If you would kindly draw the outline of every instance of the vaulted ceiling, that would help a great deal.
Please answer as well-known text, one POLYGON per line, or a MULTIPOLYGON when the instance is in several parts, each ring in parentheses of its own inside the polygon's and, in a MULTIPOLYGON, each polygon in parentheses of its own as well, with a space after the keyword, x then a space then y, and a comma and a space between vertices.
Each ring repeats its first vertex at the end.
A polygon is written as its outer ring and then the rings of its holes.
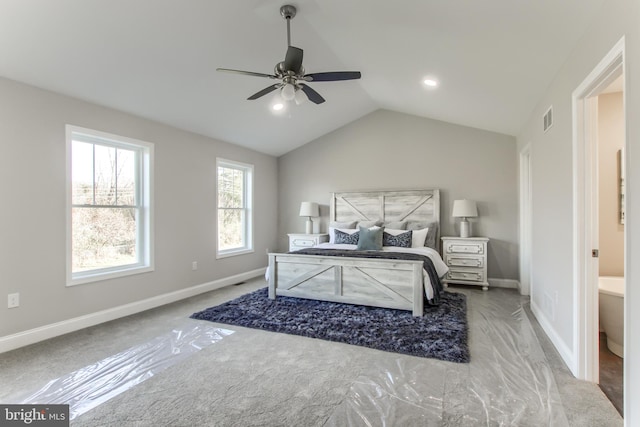
POLYGON ((179 0, 2 0, 0 10, 0 76, 100 104, 180 128, 277 156, 287 152, 375 110, 382 108, 512 135, 517 134, 579 38, 596 17, 605 0, 409 0, 399 1, 377 0, 179 0), (269 79, 215 72, 218 66, 270 74, 286 52, 286 23, 278 11, 285 2, 297 6, 298 14, 291 22, 292 44, 304 49, 304 66, 307 72, 361 70, 362 80, 338 82, 318 82, 309 84, 327 100, 322 104, 289 105, 277 114, 270 107, 278 91, 252 102, 245 98, 274 82, 269 79), (427 89, 421 82, 427 76, 435 77, 441 84, 435 89, 427 89))

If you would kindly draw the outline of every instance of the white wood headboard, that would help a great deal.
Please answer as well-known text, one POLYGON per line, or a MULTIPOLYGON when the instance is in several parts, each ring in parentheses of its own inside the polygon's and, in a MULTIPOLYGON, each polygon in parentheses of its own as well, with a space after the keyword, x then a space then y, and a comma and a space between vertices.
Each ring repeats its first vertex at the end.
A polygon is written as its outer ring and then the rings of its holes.
POLYGON ((438 223, 435 245, 439 248, 440 214, 440 198, 439 189, 424 189, 422 190, 401 190, 391 191, 387 190, 352 192, 340 192, 332 193, 330 204, 330 221, 366 221, 381 220, 386 222, 395 221, 408 221, 430 223, 438 223))

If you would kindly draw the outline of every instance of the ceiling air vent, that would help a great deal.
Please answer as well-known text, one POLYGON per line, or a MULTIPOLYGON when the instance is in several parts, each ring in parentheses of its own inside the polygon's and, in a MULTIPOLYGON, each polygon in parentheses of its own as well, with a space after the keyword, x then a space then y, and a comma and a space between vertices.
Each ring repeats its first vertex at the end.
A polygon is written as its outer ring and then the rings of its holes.
POLYGON ((544 132, 548 131, 548 130, 553 124, 553 112, 552 105, 546 112, 543 117, 543 128, 544 132))

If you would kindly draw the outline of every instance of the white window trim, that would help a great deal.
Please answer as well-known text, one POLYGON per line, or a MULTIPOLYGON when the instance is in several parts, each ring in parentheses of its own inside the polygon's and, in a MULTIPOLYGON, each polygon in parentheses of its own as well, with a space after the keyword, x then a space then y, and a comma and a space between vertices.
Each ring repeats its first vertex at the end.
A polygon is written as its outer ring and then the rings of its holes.
POLYGON ((216 259, 226 258, 250 253, 254 253, 253 228, 254 217, 253 213, 254 181, 254 165, 221 158, 216 158, 215 183, 216 199, 216 234, 215 238, 216 246, 216 259), (241 168, 245 170, 245 199, 248 205, 244 208, 247 210, 245 228, 246 242, 246 246, 243 248, 223 250, 219 250, 219 243, 218 216, 219 212, 218 201, 218 167, 225 166, 235 168, 241 168))
POLYGON ((66 243, 67 266, 66 271, 66 286, 72 286, 154 271, 154 211, 153 207, 154 155, 154 144, 140 140, 71 125, 66 125, 66 184, 67 188, 66 243), (137 264, 99 269, 76 273, 72 272, 72 142, 75 135, 81 135, 87 140, 93 139, 97 142, 104 142, 124 148, 142 149, 141 174, 144 178, 142 185, 142 222, 138 239, 138 247, 142 249, 141 261, 137 264))

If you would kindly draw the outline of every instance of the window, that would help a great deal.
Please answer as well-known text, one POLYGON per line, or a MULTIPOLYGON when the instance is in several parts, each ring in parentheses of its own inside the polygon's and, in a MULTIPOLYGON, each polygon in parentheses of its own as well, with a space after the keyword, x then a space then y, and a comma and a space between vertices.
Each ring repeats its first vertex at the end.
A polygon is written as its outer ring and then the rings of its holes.
POLYGON ((69 188, 68 219, 68 263, 67 284, 74 285, 153 270, 151 223, 151 187, 153 152, 153 144, 128 138, 67 125, 67 140, 69 188))
POLYGON ((218 258, 251 252, 253 251, 252 232, 252 215, 251 211, 252 195, 252 184, 253 166, 221 159, 217 159, 217 219, 218 229, 217 254, 218 258))

